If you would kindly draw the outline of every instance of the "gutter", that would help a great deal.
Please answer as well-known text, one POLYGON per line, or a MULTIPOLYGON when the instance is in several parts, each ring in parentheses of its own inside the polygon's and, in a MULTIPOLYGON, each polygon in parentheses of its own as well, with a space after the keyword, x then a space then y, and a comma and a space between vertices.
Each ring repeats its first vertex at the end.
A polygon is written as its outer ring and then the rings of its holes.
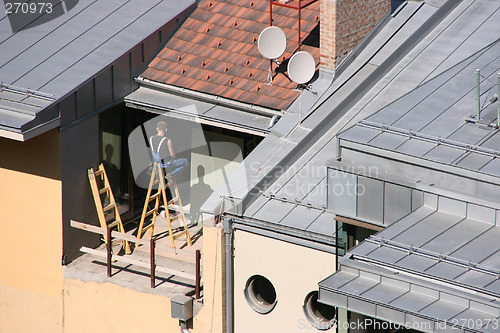
POLYGON ((222 97, 175 86, 163 83, 156 82, 140 76, 134 80, 142 85, 163 90, 169 92, 181 95, 212 103, 234 108, 252 113, 269 117, 277 116, 281 116, 284 114, 284 110, 280 111, 266 108, 256 105, 248 104, 222 97))

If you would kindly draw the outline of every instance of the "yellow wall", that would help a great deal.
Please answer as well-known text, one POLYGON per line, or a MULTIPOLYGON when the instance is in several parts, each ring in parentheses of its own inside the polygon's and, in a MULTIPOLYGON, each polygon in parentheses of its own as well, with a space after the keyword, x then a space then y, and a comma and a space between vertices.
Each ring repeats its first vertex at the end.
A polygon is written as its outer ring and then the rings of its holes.
MULTIPOLYGON (((319 332, 308 323, 302 309, 304 300, 308 293, 314 290, 318 290, 318 282, 331 274, 335 271, 335 255, 242 231, 237 229, 234 234, 234 328, 236 333, 255 332, 319 332), (270 313, 263 315, 256 312, 249 306, 244 296, 244 290, 247 280, 254 275, 261 275, 269 279, 275 288, 278 301, 275 307, 270 313)), ((335 328, 326 332, 335 331, 335 328)))
MULTIPOLYGON (((79 280, 66 278, 64 282, 64 332, 78 333, 101 332, 113 333, 162 332, 180 332, 179 321, 171 317, 171 303, 169 297, 147 293, 143 293, 111 283, 83 282, 79 280)), ((195 317, 190 332, 197 333, 203 332, 203 324, 195 317)))
POLYGON ((62 211, 60 169, 59 134, 56 129, 25 142, 19 142, 7 139, 0 138, 0 221, 2 225, 2 233, 0 237, 0 262, 2 266, 0 270, 0 332, 61 332, 62 306, 62 291, 63 273, 61 264, 62 248, 62 211))

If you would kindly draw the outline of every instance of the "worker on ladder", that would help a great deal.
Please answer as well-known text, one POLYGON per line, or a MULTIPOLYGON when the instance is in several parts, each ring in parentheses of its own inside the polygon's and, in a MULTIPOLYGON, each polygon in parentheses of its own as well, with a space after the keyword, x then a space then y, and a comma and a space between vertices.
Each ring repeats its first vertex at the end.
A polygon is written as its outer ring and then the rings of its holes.
POLYGON ((166 137, 167 127, 167 123, 164 121, 159 121, 156 128, 157 134, 150 137, 150 145, 152 153, 153 161, 161 164, 162 168, 164 168, 166 173, 172 176, 174 176, 189 164, 188 160, 185 158, 177 158, 173 150, 171 138, 166 137))

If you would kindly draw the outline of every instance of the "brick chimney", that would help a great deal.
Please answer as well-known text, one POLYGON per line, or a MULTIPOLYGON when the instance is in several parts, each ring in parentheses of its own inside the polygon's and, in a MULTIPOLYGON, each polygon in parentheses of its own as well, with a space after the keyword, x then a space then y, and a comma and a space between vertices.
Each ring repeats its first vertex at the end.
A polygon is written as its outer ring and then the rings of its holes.
POLYGON ((329 70, 334 71, 357 45, 391 9, 391 0, 320 0, 320 67, 329 70))

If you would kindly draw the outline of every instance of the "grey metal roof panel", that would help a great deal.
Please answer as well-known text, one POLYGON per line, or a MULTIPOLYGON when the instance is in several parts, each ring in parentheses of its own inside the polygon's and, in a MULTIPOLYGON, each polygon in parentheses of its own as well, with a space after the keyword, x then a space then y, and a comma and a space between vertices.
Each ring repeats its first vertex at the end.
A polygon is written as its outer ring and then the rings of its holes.
POLYGON ((428 294, 421 293, 414 290, 416 289, 411 289, 410 291, 391 301, 389 305, 406 310, 406 311, 417 312, 436 301, 438 299, 437 295, 432 296, 428 294))
POLYGON ((251 113, 218 105, 203 114, 206 117, 240 126, 242 123, 247 127, 256 128, 267 132, 269 125, 270 117, 251 113))
POLYGON ((372 253, 379 248, 378 244, 367 242, 363 242, 362 245, 360 244, 349 250, 349 253, 354 255, 365 256, 372 253))
POLYGON ((375 129, 367 128, 362 128, 358 126, 355 126, 347 130, 340 135, 341 138, 345 140, 354 140, 357 142, 362 143, 366 143, 368 142, 380 134, 380 131, 375 129))
POLYGON ((317 219, 322 212, 319 210, 302 206, 297 206, 290 211, 281 221, 280 224, 290 226, 301 229, 306 229, 310 225, 313 220, 317 219))
POLYGON ((408 138, 400 135, 397 135, 389 133, 380 133, 378 136, 373 139, 367 144, 372 145, 373 145, 379 148, 386 149, 394 150, 395 149, 404 143, 408 140, 408 138))
POLYGON ((494 134, 483 143, 482 142, 481 146, 486 148, 493 149, 500 147, 500 136, 498 132, 494 134))
POLYGON ((465 219, 454 225, 443 233, 432 239, 421 247, 424 249, 442 254, 449 254, 458 248, 467 244, 478 235, 491 228, 491 225, 477 221, 465 219))
POLYGON ((460 275, 467 271, 467 268, 448 263, 440 262, 428 268, 423 273, 428 274, 434 277, 437 277, 449 280, 453 280, 460 275))
POLYGON ((500 161, 497 157, 496 159, 492 159, 486 164, 479 169, 481 172, 494 175, 500 177, 500 161))
POLYGON ((469 153, 460 160, 457 164, 459 166, 468 169, 477 170, 481 170, 481 168, 491 161, 491 157, 489 156, 473 153, 469 153))
POLYGON ((404 154, 415 156, 422 156, 426 154, 436 147, 437 146, 433 143, 419 140, 407 140, 407 141, 397 148, 397 151, 404 154))
MULTIPOLYGON (((4 83, 55 95, 54 100, 46 105, 29 99, 24 101, 40 108, 33 113, 38 113, 80 87, 127 52, 132 49, 194 3, 192 0, 169 1, 151 0, 138 1, 100 0, 79 0, 75 7, 64 14, 37 26, 13 33, 4 12, 0 13, 0 23, 3 28, 0 31, 0 76, 4 83)), ((19 123, 10 123, 10 126, 19 128, 19 123)), ((8 119, 4 118, 4 123, 8 123, 8 119)))
POLYGON ((467 309, 467 306, 439 299, 418 312, 422 314, 430 317, 437 318, 443 320, 447 320, 454 317, 460 313, 467 309))
POLYGON ((403 267, 408 270, 413 271, 420 272, 424 271, 435 264, 436 264, 437 260, 432 258, 425 257, 417 255, 412 254, 404 257, 396 263, 398 267, 403 267))
POLYGON ((125 97, 125 102, 140 107, 145 107, 165 112, 169 111, 194 117, 200 117, 210 121, 227 124, 236 127, 258 130, 267 133, 269 122, 271 117, 244 111, 238 109, 227 107, 214 103, 205 102, 150 88, 142 86, 132 93, 125 97))
POLYGON ((322 207, 327 205, 326 194, 328 190, 327 187, 328 187, 327 182, 327 178, 326 176, 316 184, 310 184, 313 185, 310 190, 307 194, 307 195, 303 197, 302 201, 306 202, 306 203, 314 205, 317 207, 322 207))
POLYGON ((280 200, 275 200, 271 199, 256 212, 253 216, 255 218, 260 219, 265 221, 269 221, 273 222, 278 221, 278 223, 287 215, 288 215, 291 210, 295 208, 295 205, 290 203, 284 202, 280 200))
POLYGON ((156 107, 160 109, 169 110, 179 110, 179 109, 194 115, 199 115, 205 113, 216 105, 207 102, 199 101, 177 95, 165 93, 165 92, 146 87, 141 87, 125 97, 125 102, 136 103, 140 103, 146 106, 156 107))
POLYGON ((18 129, 25 124, 33 120, 36 117, 33 115, 29 115, 24 113, 16 112, 12 112, 12 110, 4 110, 0 105, 0 125, 11 127, 14 129, 18 129))
POLYGON ((381 282, 377 279, 371 279, 363 276, 359 276, 354 279, 350 281, 337 289, 345 293, 349 293, 355 295, 360 295, 364 292, 372 288, 380 283, 381 282))
POLYGON ((486 266, 491 268, 496 269, 500 271, 500 247, 496 252, 492 254, 485 259, 479 262, 481 265, 486 266))
POLYGON ((494 227, 485 232, 479 235, 475 238, 469 242, 464 246, 453 252, 450 255, 454 257, 461 258, 467 261, 471 261, 477 263, 482 261, 500 249, 500 242, 497 240, 500 239, 500 227, 494 227))
POLYGON ((485 289, 496 293, 499 294, 500 292, 500 280, 498 279, 496 279, 485 287, 485 289))
POLYGON ((448 137, 449 140, 457 141, 468 144, 477 144, 483 139, 491 134, 492 130, 470 124, 464 124, 458 128, 453 134, 448 137))
MULTIPOLYGON (((395 263, 397 262, 408 255, 408 252, 406 251, 401 250, 388 247, 377 247, 371 252, 364 255, 367 256, 376 260, 380 260, 389 263, 395 263)), ((364 245, 363 247, 360 248, 364 248, 364 245)))
POLYGON ((439 235, 463 219, 462 217, 441 212, 435 212, 435 213, 422 220, 418 223, 413 225, 392 239, 395 241, 401 243, 419 247, 425 244, 435 237, 439 235))
POLYGON ((357 278, 358 278, 358 274, 344 270, 340 270, 335 273, 327 278, 323 281, 324 284, 331 288, 337 289, 350 282, 357 278))
POLYGON ((406 288, 400 286, 392 281, 386 281, 388 282, 383 282, 364 292, 362 296, 378 302, 384 303, 388 303, 394 300, 403 295, 409 291, 409 284, 406 284, 406 288))
POLYGON ((482 288, 483 288, 489 284, 497 279, 496 276, 491 275, 476 271, 467 271, 455 278, 456 281, 463 284, 476 286, 482 288))
MULTIPOLYGON (((398 129, 415 131, 436 137, 445 138, 462 143, 482 145, 482 141, 488 138, 492 131, 473 124, 466 124, 464 120, 466 116, 473 115, 475 110, 473 79, 476 67, 482 68, 485 77, 493 75, 500 69, 500 60, 497 54, 500 50, 500 43, 497 42, 454 66, 367 118, 369 122, 382 125, 391 125, 398 129)), ((445 146, 432 147, 432 143, 421 140, 404 140, 404 135, 400 138, 392 137, 386 133, 380 134, 373 140, 375 129, 364 127, 357 129, 358 125, 340 134, 341 139, 362 143, 367 143, 367 138, 371 137, 370 145, 380 148, 424 158, 429 160, 452 165, 459 163, 465 155, 464 149, 457 149, 445 146), (402 143, 396 146, 398 140, 402 143)), ((483 92, 493 84, 494 79, 483 79, 483 92)), ((482 172, 496 173, 488 168, 483 168, 482 172)), ((462 167, 474 166, 473 163, 462 163, 462 167)), ((500 146, 500 142, 496 145, 492 145, 494 149, 500 146)), ((484 95, 482 99, 487 100, 488 96, 484 95)))
POLYGON ((335 235, 336 232, 335 227, 335 223, 334 216, 335 215, 330 212, 324 212, 309 225, 306 230, 317 233, 325 235, 335 235))
POLYGON ((61 47, 55 48, 55 52, 48 57, 32 64, 26 64, 29 74, 15 80, 12 84, 25 86, 33 82, 34 77, 39 85, 35 88, 42 90, 48 81, 52 78, 56 77, 82 61, 91 54, 96 54, 91 60, 92 66, 88 62, 86 70, 91 70, 92 75, 100 70, 124 53, 125 52, 114 53, 114 50, 108 49, 106 44, 121 31, 126 28, 135 20, 140 18, 151 9, 151 5, 155 6, 158 2, 146 1, 142 6, 138 6, 133 2, 124 3, 110 1, 110 7, 98 12, 89 12, 87 16, 78 16, 74 19, 79 19, 91 28, 61 47), (102 55, 114 55, 114 59, 110 59, 102 55))
POLYGON ((410 227, 415 224, 428 217, 436 212, 436 209, 426 206, 422 206, 422 207, 413 212, 409 215, 398 221, 392 224, 391 223, 391 228, 384 229, 377 234, 378 237, 386 239, 391 239, 404 232, 410 227))

